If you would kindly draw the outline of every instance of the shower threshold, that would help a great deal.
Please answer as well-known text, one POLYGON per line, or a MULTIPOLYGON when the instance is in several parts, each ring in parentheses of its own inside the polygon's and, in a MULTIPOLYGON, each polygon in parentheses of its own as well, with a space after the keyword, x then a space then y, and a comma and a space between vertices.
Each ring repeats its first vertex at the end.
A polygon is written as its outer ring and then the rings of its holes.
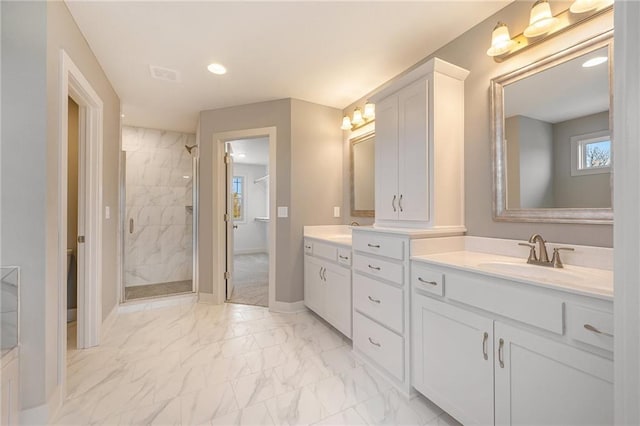
POLYGON ((125 300, 128 301, 142 299, 154 298, 187 293, 192 293, 192 280, 183 280, 185 281, 180 281, 160 283, 127 287, 125 289, 125 300))

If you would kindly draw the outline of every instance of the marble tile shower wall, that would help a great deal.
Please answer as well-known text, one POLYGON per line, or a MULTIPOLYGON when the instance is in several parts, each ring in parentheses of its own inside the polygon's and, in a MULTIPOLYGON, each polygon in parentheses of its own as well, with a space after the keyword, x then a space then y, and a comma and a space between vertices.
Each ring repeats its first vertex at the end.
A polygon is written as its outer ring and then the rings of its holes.
POLYGON ((192 212, 186 206, 192 206, 192 159, 184 145, 195 145, 195 135, 168 131, 130 127, 123 127, 122 133, 123 149, 126 153, 126 198, 127 222, 125 242, 125 286, 131 286, 187 280, 192 280, 192 212), (129 232, 129 219, 133 219, 133 232, 129 232))

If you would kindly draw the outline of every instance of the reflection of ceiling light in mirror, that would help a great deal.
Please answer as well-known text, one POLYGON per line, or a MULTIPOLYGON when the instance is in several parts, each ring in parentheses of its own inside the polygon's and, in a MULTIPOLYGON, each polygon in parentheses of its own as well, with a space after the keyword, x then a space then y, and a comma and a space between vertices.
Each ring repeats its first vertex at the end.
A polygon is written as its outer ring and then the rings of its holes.
POLYGON ((529 25, 524 32, 524 36, 528 38, 536 37, 544 34, 550 31, 557 22, 557 18, 553 17, 550 6, 547 0, 538 0, 533 6, 530 13, 530 18, 529 25))
POLYGON ((215 63, 213 63, 209 65, 208 64, 207 68, 210 72, 214 74, 221 75, 226 74, 227 70, 223 65, 215 63))
POLYGON ((615 2, 612 0, 575 0, 571 6, 570 11, 575 14, 583 13, 602 8, 609 6, 615 2))
POLYGON ((587 68, 596 66, 604 63, 608 61, 608 58, 605 56, 600 56, 589 59, 582 64, 582 67, 587 68))
POLYGON ((492 38, 491 47, 487 51, 487 55, 492 56, 498 56, 508 52, 514 46, 515 42, 511 39, 507 25, 499 21, 492 32, 492 38))
POLYGON ((182 175, 183 179, 188 179, 191 177, 188 175, 183 175, 183 177, 182 175))
POLYGON ((245 158, 246 156, 246 154, 242 153, 235 153, 231 154, 233 156, 231 157, 238 158, 245 158))

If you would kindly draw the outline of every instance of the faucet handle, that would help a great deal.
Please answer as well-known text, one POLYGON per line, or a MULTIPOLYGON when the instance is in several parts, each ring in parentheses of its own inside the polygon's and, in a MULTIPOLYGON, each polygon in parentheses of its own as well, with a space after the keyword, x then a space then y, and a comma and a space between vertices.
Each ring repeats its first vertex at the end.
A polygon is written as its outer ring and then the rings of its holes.
POLYGON ((575 251, 575 249, 574 248, 564 247, 555 247, 557 248, 553 248, 553 254, 551 262, 553 267, 556 268, 563 268, 563 264, 560 258, 559 250, 571 251, 575 251))
POLYGON ((538 260, 537 257, 535 246, 535 244, 524 243, 522 242, 517 245, 524 246, 525 246, 530 248, 530 252, 527 261, 528 263, 532 263, 538 260))

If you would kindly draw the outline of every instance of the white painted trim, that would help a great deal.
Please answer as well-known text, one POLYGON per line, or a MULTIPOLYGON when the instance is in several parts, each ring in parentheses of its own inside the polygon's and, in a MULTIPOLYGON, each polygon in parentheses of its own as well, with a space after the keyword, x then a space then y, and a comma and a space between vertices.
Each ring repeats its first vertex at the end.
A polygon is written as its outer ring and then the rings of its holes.
MULTIPOLYGON (((213 164, 217 166, 218 172, 213 178, 218 182, 214 187, 213 200, 217 200, 217 208, 213 210, 213 229, 217 229, 219 237, 225 235, 225 224, 223 218, 226 191, 225 184, 225 168, 222 167, 225 148, 225 142, 234 140, 261 137, 268 137, 269 143, 269 217, 274 219, 269 221, 268 228, 269 250, 269 284, 268 289, 269 307, 275 306, 276 257, 277 214, 276 183, 276 156, 277 136, 276 127, 261 128, 215 133, 212 138, 213 142, 213 164)), ((226 246, 225 238, 220 237, 217 241, 217 248, 214 253, 212 261, 218 265, 219 275, 213 277, 213 288, 214 304, 223 303, 225 299, 225 285, 223 274, 226 268, 225 260, 226 246)))
MULTIPOLYGON (((84 204, 79 206, 79 215, 85 218, 84 234, 86 239, 84 250, 84 276, 78 278, 78 348, 96 346, 99 342, 102 319, 102 205, 103 123, 103 103, 86 78, 62 48, 60 52, 59 109, 58 126, 59 130, 58 151, 58 316, 58 387, 56 391, 60 396, 57 403, 61 403, 64 398, 66 380, 67 298, 67 195, 68 149, 68 96, 72 97, 80 107, 80 122, 79 147, 85 156, 78 161, 84 168, 83 178, 85 183, 84 188, 84 204)), ((78 255, 78 264, 82 261, 78 255)))
POLYGON ((615 140, 614 161, 615 165, 614 176, 614 327, 615 379, 615 425, 640 425, 640 322, 640 262, 640 221, 640 147, 638 143, 640 139, 640 82, 638 78, 640 71, 640 57, 637 52, 640 39, 640 3, 631 1, 617 1, 614 10, 615 42, 613 136, 615 140))
POLYGON ((304 312, 308 310, 304 303, 304 301, 300 301, 291 303, 275 301, 271 304, 270 302, 269 311, 273 312, 284 313, 295 313, 304 312))
POLYGON ((206 293, 198 293, 198 303, 209 304, 217 304, 217 298, 214 294, 206 293))

